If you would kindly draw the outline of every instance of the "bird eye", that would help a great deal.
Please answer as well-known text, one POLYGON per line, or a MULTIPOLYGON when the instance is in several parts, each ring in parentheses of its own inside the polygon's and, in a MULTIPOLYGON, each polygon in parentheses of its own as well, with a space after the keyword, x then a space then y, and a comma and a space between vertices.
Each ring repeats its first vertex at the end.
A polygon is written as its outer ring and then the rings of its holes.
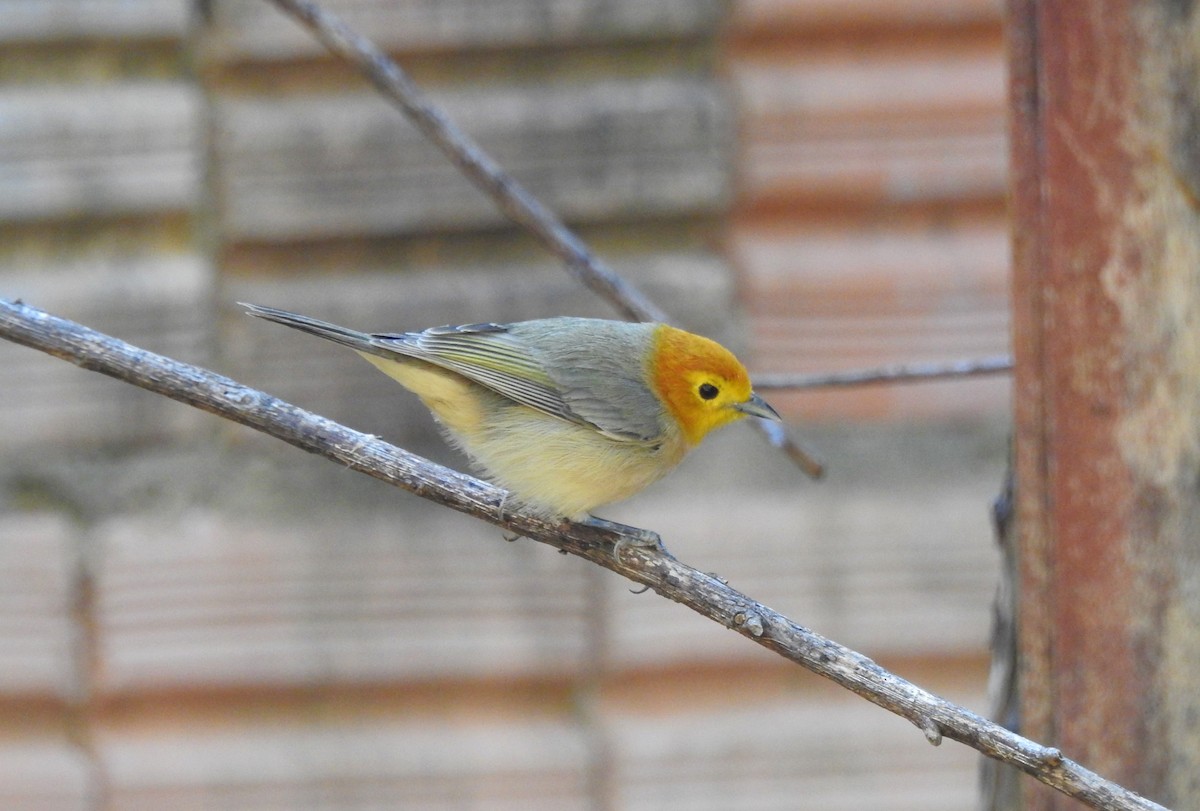
POLYGON ((719 389, 714 385, 710 383, 704 383, 699 386, 698 392, 700 397, 705 400, 713 400, 719 393, 719 389))

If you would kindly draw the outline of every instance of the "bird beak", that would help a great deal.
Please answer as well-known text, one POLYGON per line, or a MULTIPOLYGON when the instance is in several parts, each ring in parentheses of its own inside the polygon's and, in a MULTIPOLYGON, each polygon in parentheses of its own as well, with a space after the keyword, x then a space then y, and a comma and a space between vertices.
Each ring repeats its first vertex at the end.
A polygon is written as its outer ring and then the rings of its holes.
POLYGON ((782 421, 780 415, 764 400, 756 393, 752 393, 749 399, 743 402, 734 404, 732 407, 736 410, 746 415, 757 417, 774 421, 782 421))

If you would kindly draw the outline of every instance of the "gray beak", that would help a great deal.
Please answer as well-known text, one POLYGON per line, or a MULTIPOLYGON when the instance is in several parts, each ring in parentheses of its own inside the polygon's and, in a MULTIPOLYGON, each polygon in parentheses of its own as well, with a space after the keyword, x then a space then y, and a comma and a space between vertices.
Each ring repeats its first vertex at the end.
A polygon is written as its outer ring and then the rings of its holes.
POLYGON ((734 404, 733 408, 747 415, 775 421, 782 421, 780 415, 764 400, 756 393, 752 393, 749 399, 740 403, 734 404))

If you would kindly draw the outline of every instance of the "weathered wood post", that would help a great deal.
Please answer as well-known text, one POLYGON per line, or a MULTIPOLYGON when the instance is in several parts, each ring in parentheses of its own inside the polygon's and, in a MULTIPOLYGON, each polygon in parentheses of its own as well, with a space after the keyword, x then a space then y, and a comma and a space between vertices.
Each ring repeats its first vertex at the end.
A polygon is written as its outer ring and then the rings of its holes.
MULTIPOLYGON (((1200 5, 1172 0, 1009 0, 1013 171, 1016 535, 1019 551, 1017 600, 1018 686, 1022 733, 1062 750, 1087 766, 1170 807, 1193 808, 1200 804, 1200 133, 1200 5)), ((1075 804, 1028 781, 1022 795, 1028 809, 1074 808, 1075 804)))

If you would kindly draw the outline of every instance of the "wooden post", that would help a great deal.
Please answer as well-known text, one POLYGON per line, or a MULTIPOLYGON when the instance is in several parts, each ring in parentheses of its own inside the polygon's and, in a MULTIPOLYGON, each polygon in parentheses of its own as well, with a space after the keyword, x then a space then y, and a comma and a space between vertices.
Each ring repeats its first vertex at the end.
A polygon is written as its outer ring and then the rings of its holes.
MULTIPOLYGON (((1009 0, 1013 175, 1016 531, 1018 546, 1018 681, 1022 733, 1169 807, 1200 808, 1200 3, 1170 0, 1009 0)), ((1074 809, 1075 803, 1027 781, 1022 795, 1027 809, 1074 809)))

